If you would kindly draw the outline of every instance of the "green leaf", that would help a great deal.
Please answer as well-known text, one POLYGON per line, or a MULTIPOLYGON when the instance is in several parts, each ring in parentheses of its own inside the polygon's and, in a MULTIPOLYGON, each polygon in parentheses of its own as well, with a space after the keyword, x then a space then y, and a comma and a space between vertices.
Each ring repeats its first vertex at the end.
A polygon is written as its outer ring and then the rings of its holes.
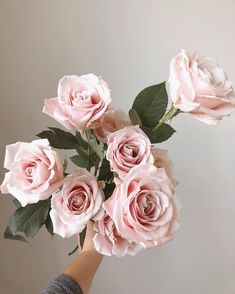
POLYGON ((86 150, 88 149, 88 144, 82 137, 80 132, 76 131, 76 136, 78 143, 79 146, 86 150))
POLYGON ((88 150, 84 150, 82 147, 78 146, 76 149, 77 153, 82 157, 83 157, 83 158, 88 160, 89 158, 89 151, 88 150))
POLYGON ((71 161, 77 166, 84 168, 88 168, 89 166, 89 160, 88 155, 86 158, 81 156, 80 154, 76 155, 75 155, 71 157, 70 156, 71 161))
POLYGON ((21 203, 15 198, 13 199, 13 203, 16 207, 17 208, 21 207, 21 203))
POLYGON ((141 126, 142 124, 141 120, 137 112, 134 108, 133 108, 129 110, 129 116, 133 125, 137 125, 141 126))
POLYGON ((48 213, 45 223, 46 228, 48 232, 49 232, 51 236, 54 236, 53 225, 51 218, 49 213, 48 213))
POLYGON ((156 125, 158 121, 162 118, 166 111, 168 103, 168 98, 166 89, 165 84, 165 82, 162 83, 157 85, 153 85, 142 90, 136 97, 132 107, 137 113, 141 121, 143 126, 148 127, 152 127, 156 125))
POLYGON ((98 180, 109 181, 113 176, 113 174, 111 170, 110 169, 110 165, 109 161, 105 158, 104 158, 99 170, 99 173, 98 180))
POLYGON ((105 200, 106 200, 110 197, 111 197, 116 186, 115 183, 111 182, 113 183, 107 184, 106 183, 104 190, 103 189, 105 196, 105 200))
POLYGON ((69 132, 67 132, 58 128, 49 127, 49 130, 46 130, 36 135, 41 138, 45 138, 49 140, 51 146, 55 148, 64 149, 76 149, 78 142, 75 136, 69 132))
POLYGON ((149 138, 152 144, 153 143, 160 143, 167 140, 168 139, 176 132, 170 125, 164 123, 157 129, 156 130, 145 127, 141 127, 142 129, 146 134, 149 138))
POLYGON ((22 241, 28 243, 28 241, 22 236, 18 234, 13 234, 13 232, 12 232, 10 227, 8 226, 7 226, 5 231, 4 234, 4 238, 6 239, 15 240, 22 241))
POLYGON ((16 210, 12 217, 11 216, 8 226, 11 233, 12 231, 12 235, 16 236, 18 232, 20 232, 24 233, 26 237, 33 238, 45 222, 49 211, 50 209, 50 199, 47 200, 37 202, 39 203, 34 204, 30 204, 25 207, 21 207, 16 210))

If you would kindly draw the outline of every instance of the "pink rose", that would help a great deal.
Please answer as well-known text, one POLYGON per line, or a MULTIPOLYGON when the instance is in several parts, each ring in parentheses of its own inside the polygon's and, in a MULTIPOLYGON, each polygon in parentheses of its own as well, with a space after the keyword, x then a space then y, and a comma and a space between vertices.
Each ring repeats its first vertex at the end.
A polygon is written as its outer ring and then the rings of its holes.
POLYGON ((179 182, 174 178, 173 171, 174 165, 172 161, 170 159, 168 155, 168 151, 166 150, 155 147, 152 149, 152 153, 154 157, 154 165, 159 168, 165 168, 167 175, 173 184, 173 186, 176 186, 179 182))
POLYGON ((47 139, 40 139, 28 143, 20 142, 7 146, 5 158, 4 167, 10 171, 5 174, 5 178, 1 186, 2 193, 10 193, 24 206, 31 203, 36 203, 40 200, 48 199, 59 187, 62 183, 63 179, 63 167, 57 153, 52 150, 47 139))
POLYGON ((149 164, 143 164, 132 169, 126 176, 121 184, 117 186, 112 196, 104 202, 103 206, 106 211, 114 221, 116 227, 121 236, 129 241, 140 243, 142 246, 149 247, 156 246, 164 243, 172 238, 174 233, 179 226, 179 213, 180 205, 173 193, 173 187, 166 173, 164 168, 157 168, 153 165, 148 163, 149 164))
POLYGON ((114 172, 118 173, 119 177, 122 178, 134 167, 140 164, 149 162, 153 163, 154 159, 151 150, 152 146, 149 139, 141 129, 137 126, 130 126, 124 128, 109 135, 107 143, 108 145, 106 157, 108 161, 109 160, 111 168, 114 172))
POLYGON ((182 50, 180 54, 173 58, 170 65, 170 76, 169 80, 170 86, 170 93, 175 106, 184 112, 188 112, 197 119, 210 125, 214 125, 224 117, 229 115, 235 110, 234 99, 235 95, 231 83, 228 79, 224 71, 219 67, 214 59, 201 56, 198 52, 189 52, 182 50))
POLYGON ((52 207, 50 214, 53 224, 54 233, 58 234, 64 238, 67 238, 81 232, 85 227, 87 223, 90 219, 100 219, 103 215, 101 210, 101 206, 103 202, 103 191, 99 186, 96 178, 85 169, 79 168, 70 175, 65 178, 62 189, 54 194, 53 194, 51 203, 52 207))
POLYGON ((100 140, 107 141, 107 136, 127 126, 131 126, 131 122, 128 115, 122 110, 114 110, 112 109, 104 114, 101 119, 101 123, 100 126, 94 129, 96 135, 100 140))
POLYGON ((76 128, 83 129, 87 127, 91 128, 96 126, 97 122, 107 109, 108 105, 111 103, 110 90, 104 81, 93 74, 86 74, 88 75, 77 76, 73 75, 64 77, 59 81, 58 90, 58 97, 55 98, 45 99, 45 104, 43 110, 43 112, 47 114, 56 120, 68 129, 72 129, 76 128))
POLYGON ((114 255, 121 257, 127 254, 133 255, 133 256, 137 254, 139 251, 143 249, 143 248, 144 247, 139 244, 123 239, 118 232, 116 228, 113 220, 107 215, 99 221, 94 224, 94 230, 97 232, 93 239, 95 248, 101 254, 109 256, 114 255))

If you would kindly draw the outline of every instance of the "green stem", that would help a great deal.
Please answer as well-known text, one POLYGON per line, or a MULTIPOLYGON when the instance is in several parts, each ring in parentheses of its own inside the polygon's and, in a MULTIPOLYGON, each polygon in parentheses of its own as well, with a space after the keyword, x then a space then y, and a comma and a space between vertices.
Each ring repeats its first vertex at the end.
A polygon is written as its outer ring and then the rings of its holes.
POLYGON ((96 160, 95 167, 94 175, 97 176, 99 165, 99 158, 96 160))
MULTIPOLYGON (((90 155, 91 151, 90 146, 90 136, 89 129, 85 129, 85 135, 87 139, 88 143, 88 151, 87 149, 88 153, 88 161, 90 164, 90 155)), ((88 170, 90 173, 90 168, 88 170)))
POLYGON ((166 115, 164 115, 153 129, 156 130, 163 124, 167 121, 175 116, 179 110, 178 108, 175 108, 173 104, 172 105, 169 111, 164 114, 166 115))
POLYGON ((78 250, 78 246, 76 246, 72 251, 67 254, 70 256, 73 254, 78 250))

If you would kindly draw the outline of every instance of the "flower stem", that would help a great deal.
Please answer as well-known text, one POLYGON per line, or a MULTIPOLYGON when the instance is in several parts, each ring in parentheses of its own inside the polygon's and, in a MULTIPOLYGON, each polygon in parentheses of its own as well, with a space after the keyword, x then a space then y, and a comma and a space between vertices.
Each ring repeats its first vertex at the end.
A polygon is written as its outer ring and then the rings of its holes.
POLYGON ((97 176, 97 175, 99 167, 99 161, 100 163, 98 156, 95 163, 95 167, 94 176, 98 177, 97 176))
POLYGON ((177 108, 172 104, 172 105, 168 112, 165 113, 165 114, 159 121, 153 129, 156 130, 163 124, 170 119, 177 115, 177 114, 181 111, 177 108))
POLYGON ((76 246, 72 251, 67 254, 70 256, 75 253, 78 249, 80 247, 76 246))

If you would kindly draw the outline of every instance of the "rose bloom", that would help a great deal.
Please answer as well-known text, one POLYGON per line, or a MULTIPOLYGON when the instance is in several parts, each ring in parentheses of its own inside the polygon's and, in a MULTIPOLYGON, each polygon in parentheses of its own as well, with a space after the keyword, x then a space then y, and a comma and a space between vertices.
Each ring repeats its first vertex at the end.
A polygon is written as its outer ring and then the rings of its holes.
POLYGON ((24 206, 31 203, 36 203, 40 200, 44 200, 50 197, 59 187, 62 183, 63 179, 63 167, 58 155, 55 151, 51 150, 48 139, 41 139, 30 142, 32 143, 19 142, 7 146, 5 158, 4 167, 10 171, 5 174, 5 178, 1 186, 2 193, 10 193, 24 206))
POLYGON ((166 173, 164 168, 157 168, 153 165, 148 163, 133 168, 126 176, 121 184, 117 185, 112 196, 104 202, 103 206, 107 213, 114 221, 116 227, 121 236, 127 240, 139 243, 145 247, 150 247, 162 244, 173 238, 174 232, 179 228, 179 211, 181 207, 173 193, 173 186, 166 173))
POLYGON ((83 129, 87 127, 93 128, 93 127, 97 126, 98 121, 105 112, 111 102, 110 91, 106 82, 93 74, 86 74, 88 75, 77 76, 73 75, 64 77, 59 81, 58 90, 58 97, 55 98, 45 99, 45 104, 43 110, 43 112, 49 115, 68 129, 72 129, 76 128, 83 129))
POLYGON ((81 232, 85 227, 87 223, 90 219, 98 220, 103 216, 101 208, 103 201, 103 192, 98 183, 96 178, 85 169, 79 168, 70 175, 67 176, 64 181, 63 186, 61 190, 53 194, 51 203, 52 207, 50 214, 52 220, 54 233, 58 234, 64 238, 67 238, 81 232))
POLYGON ((153 163, 154 159, 151 150, 152 146, 149 139, 141 129, 137 126, 130 126, 122 129, 111 134, 107 137, 108 141, 107 142, 108 146, 106 156, 110 163, 111 169, 118 174, 121 179, 134 167, 140 164, 149 162, 153 163))
POLYGON ((94 224, 94 229, 97 233, 95 235, 93 239, 95 248, 100 254, 109 256, 114 255, 120 257, 121 257, 128 254, 133 256, 143 249, 143 246, 134 242, 130 242, 127 240, 121 237, 116 228, 114 222, 110 217, 109 215, 105 215, 102 219, 94 224))
POLYGON ((197 119, 207 124, 214 125, 224 117, 229 115, 235 110, 234 101, 234 97, 235 97, 231 82, 228 79, 223 69, 219 67, 214 59, 203 56, 196 52, 189 52, 182 50, 179 54, 172 59, 170 66, 170 76, 169 80, 170 86, 170 92, 174 105, 182 111, 184 112, 188 112, 197 119))
POLYGON ((164 149, 160 149, 160 148, 155 147, 152 149, 152 153, 154 157, 154 165, 159 168, 165 168, 166 173, 170 180, 173 184, 174 187, 179 183, 174 177, 173 173, 174 165, 172 161, 170 159, 168 155, 168 151, 164 149))
POLYGON ((112 110, 106 112, 101 118, 101 121, 99 126, 98 127, 94 129, 96 135, 100 140, 107 141, 107 136, 114 132, 124 128, 124 127, 132 125, 129 117, 124 111, 119 109, 115 110, 116 109, 110 109, 112 110))

